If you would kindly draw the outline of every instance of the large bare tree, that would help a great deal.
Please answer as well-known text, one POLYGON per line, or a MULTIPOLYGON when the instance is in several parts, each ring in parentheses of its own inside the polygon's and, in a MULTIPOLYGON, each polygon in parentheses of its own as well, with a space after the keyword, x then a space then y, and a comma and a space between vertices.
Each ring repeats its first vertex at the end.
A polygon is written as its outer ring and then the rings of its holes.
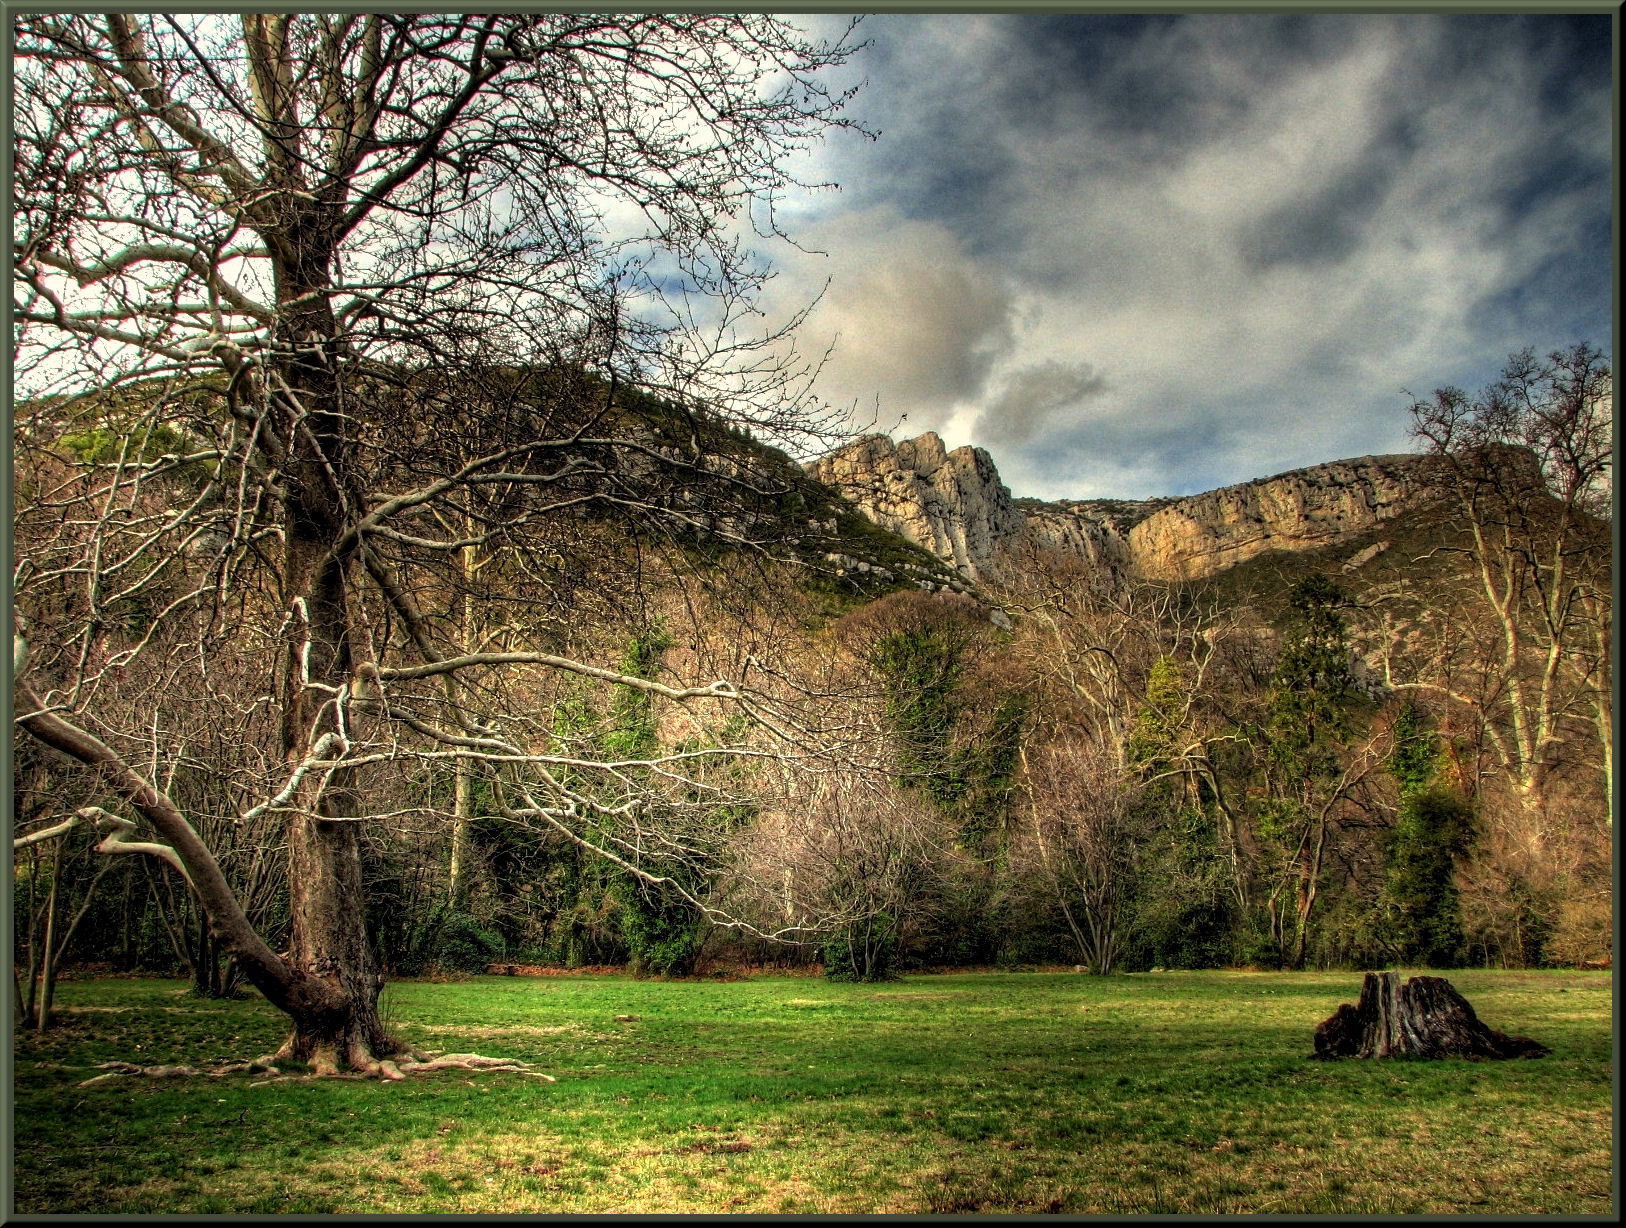
POLYGON ((1435 695, 1458 721, 1465 720, 1488 746, 1494 773, 1522 813, 1525 840, 1536 850, 1548 839, 1554 779, 1576 748, 1598 782, 1606 811, 1612 799, 1611 563, 1608 524, 1612 454, 1612 376, 1608 356, 1584 342, 1542 357, 1529 349, 1511 356, 1497 379, 1475 395, 1447 386, 1412 404, 1413 432, 1428 450, 1446 521, 1461 543, 1446 547, 1466 559, 1476 599, 1449 627, 1435 654, 1389 663, 1389 682, 1435 695))
POLYGON ((160 855, 180 872, 247 978, 294 1022, 282 1057, 393 1077, 413 1054, 387 1033, 377 1010, 382 982, 363 927, 360 829, 407 762, 481 771, 506 818, 550 826, 653 882, 664 882, 650 826, 664 807, 701 806, 708 786, 683 755, 632 765, 587 760, 522 710, 560 676, 621 685, 669 702, 724 705, 763 715, 744 679, 690 686, 624 673, 568 654, 521 613, 480 614, 467 595, 543 592, 587 557, 609 572, 626 559, 625 539, 595 529, 594 509, 746 543, 777 479, 728 442, 743 429, 788 449, 820 442, 835 420, 818 409, 782 337, 750 332, 754 297, 769 272, 743 239, 778 234, 773 212, 802 149, 845 118, 821 75, 853 54, 769 16, 617 14, 148 16, 28 14, 17 23, 15 314, 23 406, 19 409, 18 725, 94 774, 111 807, 80 812, 112 829, 102 848, 160 855), (271 732, 241 755, 237 794, 221 806, 244 824, 279 814, 285 826, 292 934, 282 953, 264 942, 197 826, 163 783, 169 743, 120 690, 142 664, 198 697, 221 654, 264 679, 232 719, 271 732), (132 840, 134 818, 156 839, 132 840))

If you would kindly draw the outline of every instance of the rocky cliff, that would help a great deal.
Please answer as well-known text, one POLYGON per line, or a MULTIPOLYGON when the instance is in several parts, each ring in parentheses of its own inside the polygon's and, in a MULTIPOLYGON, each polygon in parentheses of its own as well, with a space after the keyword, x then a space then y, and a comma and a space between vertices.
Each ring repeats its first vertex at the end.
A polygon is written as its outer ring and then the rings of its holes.
POLYGON ((1026 519, 1015 507, 987 451, 967 446, 948 452, 935 432, 897 443, 885 436, 868 436, 807 466, 811 476, 849 498, 876 524, 917 543, 973 580, 984 574, 991 561, 1014 544, 1025 529, 1026 519))
POLYGON ((1135 525, 1128 534, 1129 550, 1139 573, 1158 579, 1190 579, 1208 576, 1270 550, 1300 550, 1333 544, 1364 532, 1417 503, 1423 493, 1418 477, 1421 456, 1401 454, 1336 461, 1176 500, 1135 525))
POLYGON ((1329 545, 1361 534, 1420 501, 1419 455, 1370 456, 1328 463, 1193 496, 1147 500, 1013 501, 987 451, 969 446, 947 451, 937 435, 929 433, 897 444, 885 436, 870 436, 809 466, 810 474, 853 500, 871 520, 934 553, 973 580, 997 574, 1004 559, 1023 544, 1078 555, 1099 566, 1163 580, 1203 578, 1270 550, 1297 550, 1329 545))

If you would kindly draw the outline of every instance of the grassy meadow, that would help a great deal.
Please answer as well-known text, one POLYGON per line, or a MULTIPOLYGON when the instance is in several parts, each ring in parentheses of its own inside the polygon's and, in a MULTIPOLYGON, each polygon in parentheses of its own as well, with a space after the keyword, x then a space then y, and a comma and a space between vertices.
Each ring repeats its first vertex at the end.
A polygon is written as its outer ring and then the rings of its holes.
POLYGON ((14 1202, 17 1213, 1067 1212, 1072 1213, 1611 1213, 1611 991, 1609 973, 1466 971, 1448 974, 1489 1026, 1541 1039, 1554 1055, 1519 1063, 1309 1061, 1313 1026, 1359 990, 1357 973, 1168 972, 1097 978, 1065 973, 949 974, 860 986, 776 975, 729 981, 636 981, 623 976, 481 977, 457 983, 399 982, 386 990, 386 1015, 419 1047, 525 1058, 559 1081, 445 1070, 394 1083, 261 1078, 121 1079, 81 1088, 101 1060, 198 1064, 267 1053, 282 1038, 281 1018, 262 1001, 200 1001, 175 980, 107 979, 63 983, 59 1030, 15 1040, 14 1202))

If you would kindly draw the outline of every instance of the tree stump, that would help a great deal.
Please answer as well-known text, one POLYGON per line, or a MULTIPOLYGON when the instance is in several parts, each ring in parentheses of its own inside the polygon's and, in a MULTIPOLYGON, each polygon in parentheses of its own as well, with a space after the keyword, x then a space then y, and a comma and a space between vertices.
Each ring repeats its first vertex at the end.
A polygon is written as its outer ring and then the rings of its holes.
POLYGON ((1320 1059, 1359 1058, 1535 1058, 1551 1054, 1547 1047, 1530 1038, 1509 1036, 1480 1022, 1471 1006, 1444 977, 1416 976, 1401 984, 1396 971, 1367 972, 1357 1005, 1343 1004, 1316 1028, 1313 1057, 1320 1059))

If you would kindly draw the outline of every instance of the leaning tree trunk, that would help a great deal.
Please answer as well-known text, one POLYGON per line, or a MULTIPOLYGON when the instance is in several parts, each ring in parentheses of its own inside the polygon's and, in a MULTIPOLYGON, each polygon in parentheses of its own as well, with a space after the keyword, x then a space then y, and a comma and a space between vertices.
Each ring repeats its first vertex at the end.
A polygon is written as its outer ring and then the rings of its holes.
POLYGON ((1324 1059, 1351 1058, 1509 1058, 1546 1056, 1552 1051, 1530 1038, 1510 1036, 1480 1023, 1471 1005, 1443 977, 1415 976, 1401 984, 1396 971, 1367 972, 1357 1005, 1344 1004, 1316 1028, 1313 1057, 1324 1059))

